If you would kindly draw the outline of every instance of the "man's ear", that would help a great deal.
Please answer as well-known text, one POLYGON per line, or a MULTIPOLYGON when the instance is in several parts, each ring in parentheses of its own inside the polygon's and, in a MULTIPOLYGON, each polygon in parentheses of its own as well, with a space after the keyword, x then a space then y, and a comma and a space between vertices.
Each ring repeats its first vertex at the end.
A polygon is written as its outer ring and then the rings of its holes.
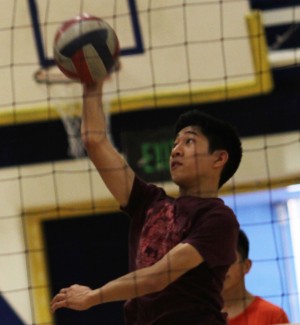
POLYGON ((244 264, 243 268, 244 266, 244 274, 247 274, 250 270, 252 266, 252 260, 251 260, 247 258, 247 260, 246 258, 243 264, 244 264))
POLYGON ((215 160, 214 162, 216 167, 223 167, 226 163, 228 160, 229 156, 227 151, 223 150, 217 150, 214 152, 215 160))

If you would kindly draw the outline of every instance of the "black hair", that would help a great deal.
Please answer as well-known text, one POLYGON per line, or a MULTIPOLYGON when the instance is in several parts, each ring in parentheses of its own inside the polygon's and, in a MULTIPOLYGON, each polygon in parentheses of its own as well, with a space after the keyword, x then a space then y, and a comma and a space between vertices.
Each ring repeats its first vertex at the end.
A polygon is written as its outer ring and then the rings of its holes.
POLYGON ((188 126, 195 126, 199 128, 203 135, 207 137, 209 144, 209 152, 212 153, 216 150, 223 150, 227 151, 229 157, 227 162, 222 171, 219 182, 219 188, 232 177, 238 168, 242 157, 242 145, 237 130, 230 124, 205 113, 204 113, 197 109, 193 109, 180 115, 175 126, 175 135, 177 135, 179 131, 188 126))
POLYGON ((240 228, 238 238, 237 249, 241 256, 243 260, 248 259, 249 253, 249 240, 246 234, 246 233, 242 230, 240 228))

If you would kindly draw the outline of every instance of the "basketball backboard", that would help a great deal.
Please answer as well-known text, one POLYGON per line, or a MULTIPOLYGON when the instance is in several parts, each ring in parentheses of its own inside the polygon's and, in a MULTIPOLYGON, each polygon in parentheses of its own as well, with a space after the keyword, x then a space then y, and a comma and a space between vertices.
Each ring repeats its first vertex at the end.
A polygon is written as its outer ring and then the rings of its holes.
MULTIPOLYGON (((217 101, 266 93, 272 89, 272 82, 260 12, 250 11, 248 0, 235 1, 191 0, 187 1, 177 0, 166 0, 162 3, 143 0, 112 1, 108 0, 91 1, 65 0, 53 0, 46 2, 38 0, 27 0, 28 9, 23 3, 14 8, 8 9, 18 17, 18 27, 14 33, 14 53, 6 53, 7 63, 5 69, 7 73, 6 86, 16 80, 16 90, 13 94, 10 87, 4 99, 0 97, 0 104, 3 124, 49 118, 57 118, 57 114, 51 113, 53 97, 63 96, 64 91, 58 96, 36 82, 57 83, 67 81, 55 67, 52 50, 54 35, 62 22, 83 12, 90 13, 105 19, 115 30, 121 43, 121 69, 106 86, 112 112, 117 112, 155 107, 159 108, 180 105, 217 101), (9 76, 10 66, 14 66, 14 77, 9 76)), ((11 20, 2 22, 3 29, 11 26, 11 20)))

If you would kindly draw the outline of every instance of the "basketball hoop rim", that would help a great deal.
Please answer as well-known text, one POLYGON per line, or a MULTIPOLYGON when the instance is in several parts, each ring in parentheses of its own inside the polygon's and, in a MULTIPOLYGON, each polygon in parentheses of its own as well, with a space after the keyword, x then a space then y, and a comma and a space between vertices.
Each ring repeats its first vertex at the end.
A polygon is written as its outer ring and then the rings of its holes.
POLYGON ((41 67, 39 68, 34 72, 33 77, 36 82, 40 84, 49 84, 47 85, 56 84, 75 84, 80 82, 73 79, 68 78, 55 66, 47 67, 47 68, 41 67))

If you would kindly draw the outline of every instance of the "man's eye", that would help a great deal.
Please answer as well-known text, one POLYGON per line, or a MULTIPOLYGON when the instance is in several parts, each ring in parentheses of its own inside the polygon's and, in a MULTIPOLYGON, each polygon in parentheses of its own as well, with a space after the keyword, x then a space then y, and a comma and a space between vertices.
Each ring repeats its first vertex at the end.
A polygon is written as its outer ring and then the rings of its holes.
POLYGON ((186 140, 186 144, 189 144, 194 142, 194 139, 190 138, 186 140))

